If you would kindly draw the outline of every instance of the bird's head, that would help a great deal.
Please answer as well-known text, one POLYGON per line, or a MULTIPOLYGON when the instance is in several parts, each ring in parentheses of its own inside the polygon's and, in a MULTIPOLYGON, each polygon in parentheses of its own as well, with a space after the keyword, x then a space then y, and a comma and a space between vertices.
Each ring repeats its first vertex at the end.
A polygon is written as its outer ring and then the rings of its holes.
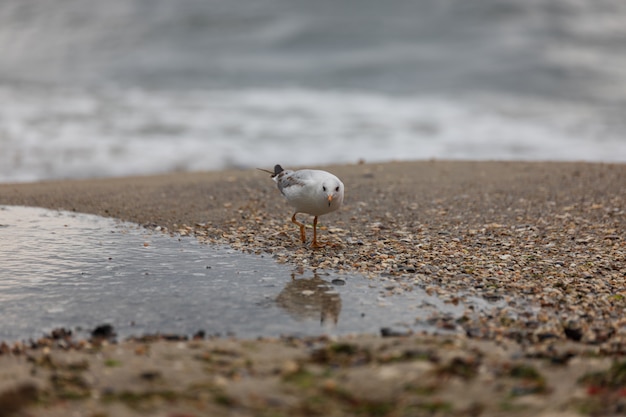
POLYGON ((342 203, 343 199, 344 189, 343 183, 337 179, 334 179, 325 181, 322 185, 322 191, 328 203, 329 207, 335 206, 339 207, 342 203))

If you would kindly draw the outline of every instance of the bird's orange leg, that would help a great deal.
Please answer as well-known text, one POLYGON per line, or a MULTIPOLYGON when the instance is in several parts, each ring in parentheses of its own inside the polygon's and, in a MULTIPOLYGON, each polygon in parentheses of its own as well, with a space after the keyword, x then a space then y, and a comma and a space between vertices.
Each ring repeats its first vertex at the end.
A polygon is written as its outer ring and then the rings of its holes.
POLYGON ((313 240, 311 246, 313 248, 320 248, 324 245, 320 245, 317 241, 317 235, 316 231, 317 229, 317 225, 318 217, 316 216, 314 217, 313 226, 313 240))
POLYGON ((306 242, 305 229, 305 225, 301 223, 296 220, 296 214, 298 213, 294 213, 291 220, 294 224, 298 225, 300 229, 300 233, 302 242, 304 243, 306 242))

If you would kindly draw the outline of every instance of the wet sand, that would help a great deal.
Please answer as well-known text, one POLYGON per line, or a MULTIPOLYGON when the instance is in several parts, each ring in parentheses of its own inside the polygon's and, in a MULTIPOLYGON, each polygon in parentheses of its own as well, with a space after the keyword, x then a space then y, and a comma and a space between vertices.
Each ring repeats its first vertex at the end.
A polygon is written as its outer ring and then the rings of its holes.
POLYGON ((25 399, 9 407, 52 416, 74 408, 107 415, 131 415, 149 411, 158 415, 263 415, 266 411, 279 415, 420 415, 482 415, 599 414, 617 413, 624 409, 623 361, 612 370, 611 362, 626 353, 626 164, 470 162, 427 161, 324 167, 341 178, 346 186, 346 205, 338 212, 321 217, 319 237, 327 246, 315 251, 300 243, 295 226, 289 222, 291 211, 267 174, 256 170, 177 174, 149 177, 0 185, 0 203, 47 207, 110 216, 197 237, 206 242, 227 243, 243 251, 272 254, 277 260, 305 269, 356 271, 391 282, 390 296, 419 286, 453 303, 471 295, 499 301, 502 306, 488 313, 469 311, 459 320, 433 317, 440 328, 461 330, 462 336, 355 337, 336 340, 229 341, 235 350, 270 351, 288 346, 294 349, 295 358, 230 354, 219 346, 226 341, 125 343, 67 352, 54 341, 48 349, 17 346, 0 356, 1 369, 16 369, 0 380, 0 401, 9 401, 21 386, 25 399), (103 357, 119 353, 123 371, 120 381, 103 383, 111 369, 98 363, 103 357), (63 363, 84 358, 87 368, 76 372, 54 364, 58 354, 63 363), (62 384, 66 377, 83 388, 82 394, 68 400, 62 384), (143 349, 181 355, 180 361, 165 362, 144 353, 143 349), (158 376, 142 378, 144 368, 156 369, 158 376), (469 388, 482 386, 489 395, 479 396, 469 388), (177 369, 196 369, 185 378, 177 369), (392 346, 400 346, 399 353, 385 354, 392 346), (380 387, 380 399, 372 394, 373 386, 380 387), (36 372, 41 361, 49 371, 36 372), (229 367, 236 359, 241 361, 234 371, 229 367), (126 387, 132 379, 143 383, 126 387))

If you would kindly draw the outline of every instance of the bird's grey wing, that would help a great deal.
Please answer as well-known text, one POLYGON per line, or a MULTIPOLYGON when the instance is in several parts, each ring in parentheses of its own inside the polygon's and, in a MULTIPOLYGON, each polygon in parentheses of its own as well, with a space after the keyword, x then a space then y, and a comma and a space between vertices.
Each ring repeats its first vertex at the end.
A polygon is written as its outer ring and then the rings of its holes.
POLYGON ((278 187, 282 194, 285 195, 285 190, 291 187, 302 187, 306 184, 301 177, 295 171, 285 170, 278 174, 275 178, 278 187))

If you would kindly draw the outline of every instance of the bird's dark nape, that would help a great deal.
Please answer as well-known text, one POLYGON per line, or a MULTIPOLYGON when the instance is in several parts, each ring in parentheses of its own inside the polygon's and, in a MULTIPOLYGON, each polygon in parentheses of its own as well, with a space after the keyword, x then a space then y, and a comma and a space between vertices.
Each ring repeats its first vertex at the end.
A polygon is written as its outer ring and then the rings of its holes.
POLYGON ((275 176, 279 174, 285 170, 278 164, 274 166, 274 175, 272 176, 275 176))

